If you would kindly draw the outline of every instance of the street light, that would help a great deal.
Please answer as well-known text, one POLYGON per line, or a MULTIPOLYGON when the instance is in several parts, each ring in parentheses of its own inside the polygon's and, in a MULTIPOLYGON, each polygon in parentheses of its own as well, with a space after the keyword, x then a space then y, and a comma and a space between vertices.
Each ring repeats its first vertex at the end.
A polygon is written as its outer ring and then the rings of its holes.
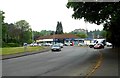
MULTIPOLYGON (((86 34, 88 39, 88 33, 87 24, 89 23, 85 22, 86 30, 86 34)), ((86 44, 87 46, 87 42, 86 40, 86 44)))
POLYGON ((32 30, 32 42, 34 42, 34 33, 33 35, 34 32, 32 30))
POLYGON ((53 32, 53 46, 55 43, 55 36, 54 38, 55 32, 53 32))

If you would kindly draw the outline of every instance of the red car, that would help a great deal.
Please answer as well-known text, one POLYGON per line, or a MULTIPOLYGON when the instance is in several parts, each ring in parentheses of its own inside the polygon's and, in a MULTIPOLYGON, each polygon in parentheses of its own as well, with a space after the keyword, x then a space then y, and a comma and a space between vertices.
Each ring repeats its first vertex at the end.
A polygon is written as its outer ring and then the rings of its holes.
POLYGON ((101 43, 97 43, 94 47, 94 49, 100 49, 104 48, 104 45, 101 43))

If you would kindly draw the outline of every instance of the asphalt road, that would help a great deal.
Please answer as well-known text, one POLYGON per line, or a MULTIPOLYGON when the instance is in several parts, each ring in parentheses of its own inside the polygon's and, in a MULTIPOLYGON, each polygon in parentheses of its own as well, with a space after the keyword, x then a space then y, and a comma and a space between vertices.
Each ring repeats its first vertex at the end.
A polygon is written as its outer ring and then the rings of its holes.
POLYGON ((50 51, 37 54, 25 56, 17 58, 10 59, 4 60, 2 62, 2 75, 5 76, 85 76, 87 74, 91 67, 93 63, 95 63, 99 55, 99 51, 92 49, 88 47, 76 47, 70 46, 66 46, 61 50, 63 51, 57 52, 52 52, 50 51))
POLYGON ((120 72, 119 74, 120 68, 119 69, 120 64, 119 60, 120 54, 119 55, 120 49, 119 49, 105 48, 104 50, 100 51, 102 53, 103 59, 101 64, 99 68, 97 69, 96 70, 92 75, 93 76, 104 76, 106 78, 120 78, 120 72))

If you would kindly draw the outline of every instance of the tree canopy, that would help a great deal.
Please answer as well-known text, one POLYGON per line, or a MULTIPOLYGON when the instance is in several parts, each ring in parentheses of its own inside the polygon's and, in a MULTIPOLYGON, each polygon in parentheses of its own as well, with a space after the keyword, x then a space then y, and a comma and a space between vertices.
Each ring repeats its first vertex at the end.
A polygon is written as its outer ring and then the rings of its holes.
POLYGON ((0 10, 0 47, 2 47, 2 29, 1 31, 3 22, 4 18, 4 14, 3 16, 4 12, 0 10))
POLYGON ((106 2, 84 2, 86 3, 82 2, 68 2, 67 4, 67 8, 71 8, 69 7, 73 8, 74 13, 73 13, 72 17, 76 19, 79 19, 84 18, 86 22, 87 20, 88 22, 98 24, 98 25, 102 23, 109 22, 113 21, 114 19, 118 18, 120 11, 119 7, 120 8, 119 2, 108 2, 110 3, 106 2))
POLYGON ((2 47, 8 47, 12 46, 8 44, 12 44, 10 43, 15 44, 14 47, 21 46, 24 44, 22 43, 31 43, 32 41, 32 30, 28 22, 24 20, 17 21, 17 22, 13 24, 13 23, 8 24, 10 23, 5 23, 4 20, 5 17, 3 16, 4 12, 3 11, 1 16, 0 14, 0 17, 2 17, 2 29, 1 27, 2 31, 2 42, 1 40, 2 44, 2 47))
POLYGON ((106 34, 107 41, 111 42, 112 44, 113 42, 113 46, 118 47, 120 47, 119 43, 118 45, 120 39, 120 35, 119 37, 120 31, 119 32, 120 28, 120 21, 119 23, 120 19, 120 3, 118 2, 68 2, 66 6, 68 7, 66 8, 73 8, 74 13, 73 13, 72 17, 76 19, 78 19, 85 18, 83 19, 87 22, 94 23, 98 25, 103 24, 104 26, 104 30, 108 31, 107 32, 107 36, 106 34))
POLYGON ((63 34, 63 30, 62 23, 61 22, 57 22, 57 25, 55 34, 63 34))

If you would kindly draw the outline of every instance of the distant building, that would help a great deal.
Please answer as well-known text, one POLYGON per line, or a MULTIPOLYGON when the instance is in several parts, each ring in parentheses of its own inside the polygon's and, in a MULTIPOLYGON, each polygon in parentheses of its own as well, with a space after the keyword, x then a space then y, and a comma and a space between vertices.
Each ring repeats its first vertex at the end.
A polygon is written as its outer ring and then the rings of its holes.
POLYGON ((79 28, 81 29, 76 29, 71 32, 80 32, 87 33, 87 30, 83 29, 79 28))
POLYGON ((64 43, 69 43, 74 42, 76 45, 80 42, 85 40, 83 39, 82 39, 77 36, 73 34, 56 34, 52 35, 44 36, 37 38, 36 42, 39 43, 51 43, 53 44, 59 42, 66 44, 64 43))
POLYGON ((72 40, 76 38, 77 38, 79 37, 73 34, 56 34, 52 35, 44 36, 37 38, 36 42, 47 41, 47 39, 49 43, 49 41, 62 42, 62 43, 66 40, 72 40))

